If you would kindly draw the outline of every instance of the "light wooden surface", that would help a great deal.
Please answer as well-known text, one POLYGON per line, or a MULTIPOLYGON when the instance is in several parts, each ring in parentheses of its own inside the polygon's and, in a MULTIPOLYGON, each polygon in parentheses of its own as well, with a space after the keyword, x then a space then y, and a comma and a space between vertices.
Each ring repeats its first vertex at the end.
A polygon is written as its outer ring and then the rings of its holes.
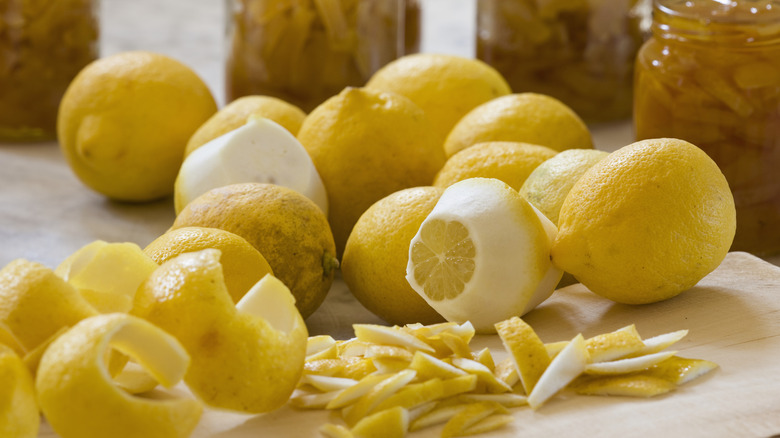
MULTIPOLYGON (((767 437, 780 432, 780 281, 779 269, 747 254, 735 253, 715 272, 694 289, 668 302, 638 307, 616 305, 592 295, 577 284, 560 292, 527 317, 545 341, 568 340, 580 331, 586 336, 635 323, 644 336, 685 328, 692 332, 680 345, 682 355, 712 360, 721 366, 715 373, 667 396, 646 400, 573 396, 560 396, 536 412, 526 409, 514 411, 517 421, 506 430, 485 436, 733 436, 767 437)), ((140 205, 111 202, 83 186, 70 171, 54 143, 0 146, 0 267, 20 256, 53 267, 78 248, 94 240, 131 241, 143 246, 168 229, 174 217, 171 199, 140 205)), ((175 57, 196 69, 222 103, 222 52, 223 6, 221 0, 103 0, 104 37, 102 47, 104 55, 132 49, 155 50, 175 57)), ((263 416, 248 416, 207 411, 194 437, 315 437, 317 427, 329 417, 323 412, 302 413, 285 408, 263 416)), ((312 334, 330 333, 339 338, 351 337, 351 323, 379 321, 352 298, 342 281, 337 281, 323 306, 307 322, 312 334)), ((473 48, 462 35, 447 32, 469 32, 468 26, 461 26, 468 0, 432 0, 429 4, 439 6, 437 32, 428 32, 428 50, 468 55, 473 48)), ((593 127, 595 142, 599 149, 613 150, 632 141, 630 123, 593 127)), ((496 337, 479 337, 474 346, 490 346, 499 357, 502 350, 496 337)), ((436 436, 439 428, 411 436, 436 436)), ((41 436, 56 437, 44 424, 41 436)))

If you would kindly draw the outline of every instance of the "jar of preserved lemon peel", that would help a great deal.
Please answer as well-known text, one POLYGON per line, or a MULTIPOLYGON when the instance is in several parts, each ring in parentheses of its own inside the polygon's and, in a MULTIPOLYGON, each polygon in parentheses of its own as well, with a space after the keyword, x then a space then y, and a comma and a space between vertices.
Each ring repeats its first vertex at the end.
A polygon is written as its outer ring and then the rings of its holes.
POLYGON ((650 16, 650 0, 477 0, 477 57, 493 66, 503 74, 514 92, 536 92, 552 96, 562 101, 588 122, 600 122, 625 119, 631 119, 634 57, 648 35, 650 16))
POLYGON ((70 82, 82 68, 97 57, 99 29, 98 0, 0 0, 0 141, 32 141, 55 139, 56 116, 60 100, 70 82))
POLYGON ((419 50, 420 0, 227 0, 229 7, 228 39, 229 43, 226 77, 226 97, 228 101, 247 95, 257 94, 275 96, 298 106, 307 112, 347 86, 362 86, 373 73, 385 64, 407 53, 419 50))
POLYGON ((692 142, 708 153, 723 171, 733 193, 737 210, 737 230, 732 250, 743 250, 764 256, 780 252, 780 121, 780 0, 655 0, 653 36, 640 51, 637 60, 635 119, 636 138, 641 139, 660 137, 676 137, 692 142))

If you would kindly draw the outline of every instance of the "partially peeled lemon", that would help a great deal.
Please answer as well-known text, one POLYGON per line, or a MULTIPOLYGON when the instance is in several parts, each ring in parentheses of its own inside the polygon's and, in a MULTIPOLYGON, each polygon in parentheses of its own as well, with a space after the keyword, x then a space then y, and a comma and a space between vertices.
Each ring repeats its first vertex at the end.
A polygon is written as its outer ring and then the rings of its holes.
POLYGON ((551 295, 563 272, 550 262, 550 248, 557 231, 553 224, 506 183, 490 178, 472 178, 457 183, 447 188, 412 240, 410 246, 406 277, 413 289, 418 293, 438 312, 450 321, 461 322, 470 321, 478 332, 495 332, 494 324, 511 317, 525 314, 551 295))

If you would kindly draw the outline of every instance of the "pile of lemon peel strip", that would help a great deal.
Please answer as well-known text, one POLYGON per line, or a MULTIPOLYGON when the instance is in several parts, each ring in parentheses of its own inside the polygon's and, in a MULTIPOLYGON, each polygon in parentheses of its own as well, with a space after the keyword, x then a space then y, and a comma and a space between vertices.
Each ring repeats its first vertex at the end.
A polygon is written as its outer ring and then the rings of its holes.
POLYGON ((666 393, 716 368, 716 364, 705 360, 681 358, 666 349, 686 336, 687 329, 642 339, 633 325, 588 338, 579 333, 569 341, 543 343, 533 329, 520 318, 514 317, 496 324, 497 331, 509 356, 496 364, 489 348, 474 352, 469 345, 475 333, 470 322, 459 324, 451 322, 431 325, 411 324, 402 327, 361 324, 354 324, 355 337, 348 340, 336 340, 326 335, 309 337, 304 374, 289 404, 300 409, 326 409, 336 411, 345 424, 325 423, 319 430, 327 438, 356 438, 382 435, 402 437, 411 432, 434 426, 441 426, 441 437, 465 436, 496 430, 509 424, 513 419, 509 409, 526 406, 537 409, 563 390, 579 394, 648 397, 666 393))

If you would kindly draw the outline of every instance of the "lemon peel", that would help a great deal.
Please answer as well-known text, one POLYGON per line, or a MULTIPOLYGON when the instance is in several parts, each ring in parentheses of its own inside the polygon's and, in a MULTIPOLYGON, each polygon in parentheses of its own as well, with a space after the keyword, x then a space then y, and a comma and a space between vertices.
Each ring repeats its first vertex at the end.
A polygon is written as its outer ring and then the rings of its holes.
POLYGON ((145 254, 137 244, 129 242, 113 243, 98 240, 85 245, 65 259, 55 270, 57 274, 78 290, 87 301, 101 313, 122 312, 126 313, 130 311, 136 290, 147 277, 158 267, 157 263, 145 254))
POLYGON ((220 250, 206 249, 200 251, 182 254, 164 263, 149 278, 137 293, 133 313, 154 323, 173 335, 184 345, 193 360, 184 380, 195 395, 210 406, 242 412, 257 413, 270 411, 284 404, 292 393, 302 374, 306 350, 307 329, 295 306, 295 301, 288 288, 273 276, 265 275, 235 306, 227 290, 219 261, 220 250))
POLYGON ((0 436, 18 438, 34 438, 38 436, 40 419, 33 378, 21 359, 12 348, 0 343, 0 385, 3 389, 0 393, 0 436))
POLYGON ((97 311, 80 295, 78 291, 44 265, 22 259, 15 259, 0 271, 0 323, 4 323, 27 352, 31 351, 48 339, 63 327, 70 327, 85 318, 96 315, 97 311))
POLYGON ((113 383, 106 368, 104 358, 111 347, 132 356, 165 387, 173 387, 185 374, 189 361, 187 353, 177 340, 159 328, 139 318, 130 315, 114 313, 96 316, 83 320, 53 342, 42 357, 36 380, 36 387, 41 409, 54 430, 64 438, 76 437, 83 438, 112 436, 117 437, 187 437, 198 423, 202 410, 201 404, 192 398, 174 398, 159 400, 145 399, 129 395, 113 383))

